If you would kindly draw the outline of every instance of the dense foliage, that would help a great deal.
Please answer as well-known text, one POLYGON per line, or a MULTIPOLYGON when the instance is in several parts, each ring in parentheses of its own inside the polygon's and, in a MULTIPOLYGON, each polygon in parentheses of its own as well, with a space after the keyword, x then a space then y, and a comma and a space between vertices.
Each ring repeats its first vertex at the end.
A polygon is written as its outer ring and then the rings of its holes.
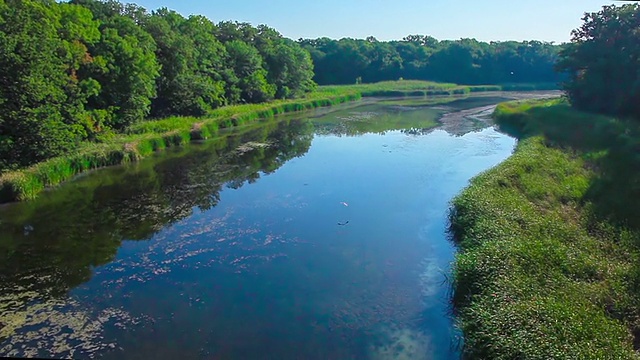
POLYGON ((383 42, 371 37, 364 39, 353 39, 347 38, 336 40, 326 38, 298 40, 310 52, 314 62, 316 74, 314 80, 319 84, 352 84, 358 82, 366 83, 387 80, 395 80, 399 78, 451 82, 462 84, 493 84, 527 82, 557 82, 562 79, 562 75, 553 71, 561 46, 539 41, 509 42, 480 42, 474 39, 464 39, 453 41, 439 41, 433 37, 420 35, 410 35, 399 41, 383 42))
POLYGON ((599 12, 585 14, 582 26, 572 32, 572 42, 562 51, 558 69, 569 73, 569 78, 565 85, 565 89, 573 105, 584 110, 640 118, 640 4, 628 4, 623 6, 606 6, 599 12))
POLYGON ((204 115, 219 106, 298 97, 314 89, 312 61, 309 54, 298 44, 266 26, 253 27, 248 24, 231 22, 216 24, 201 16, 184 17, 175 12, 165 9, 149 12, 139 6, 111 0, 73 0, 69 3, 59 3, 52 0, 0 0, 0 170, 26 166, 69 151, 85 140, 102 141, 134 124, 148 118, 175 115, 204 115))
POLYGON ((99 86, 93 79, 79 79, 78 74, 79 69, 94 60, 87 54, 87 47, 100 39, 97 23, 88 10, 66 4, 38 1, 0 0, 0 166, 15 165, 25 165, 68 150, 73 143, 81 140, 87 136, 85 102, 99 86))

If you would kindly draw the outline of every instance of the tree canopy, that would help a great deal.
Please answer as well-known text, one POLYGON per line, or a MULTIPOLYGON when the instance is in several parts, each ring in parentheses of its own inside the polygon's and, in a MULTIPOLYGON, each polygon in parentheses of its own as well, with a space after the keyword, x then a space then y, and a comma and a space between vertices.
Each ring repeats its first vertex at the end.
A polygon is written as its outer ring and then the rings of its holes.
POLYGON ((313 66, 310 55, 297 43, 285 38, 274 29, 262 25, 255 28, 248 23, 223 22, 216 25, 203 16, 192 15, 187 18, 165 8, 150 12, 134 4, 124 4, 114 0, 72 0, 68 3, 59 3, 52 0, 0 0, 0 132, 0 171, 29 165, 73 149, 85 140, 100 141, 109 136, 110 132, 123 130, 132 124, 149 118, 176 115, 205 115, 211 110, 224 105, 261 102, 279 98, 299 97, 314 89, 313 66))
POLYGON ((560 82, 564 75, 553 70, 562 46, 546 42, 534 41, 480 42, 474 39, 462 39, 454 41, 439 41, 433 37, 422 35, 410 35, 399 41, 382 42, 372 37, 365 39, 344 38, 336 41, 328 38, 310 39, 300 39, 299 43, 309 51, 315 65, 315 81, 319 84, 353 84, 358 78, 365 82, 374 82, 386 80, 409 79, 451 82, 471 85, 480 84, 560 82))
POLYGON ((622 6, 604 6, 601 11, 585 14, 582 26, 572 32, 572 42, 561 52, 558 70, 567 72, 569 76, 564 86, 568 96, 575 107, 585 110, 640 119, 640 4, 627 4, 622 6))
POLYGON ((79 69, 93 61, 86 48, 99 40, 98 22, 93 21, 91 13, 86 9, 67 4, 58 4, 52 1, 20 0, 0 1, 0 167, 23 166, 66 151, 87 136, 85 103, 96 91, 99 85, 89 79, 83 79, 78 76, 79 69))

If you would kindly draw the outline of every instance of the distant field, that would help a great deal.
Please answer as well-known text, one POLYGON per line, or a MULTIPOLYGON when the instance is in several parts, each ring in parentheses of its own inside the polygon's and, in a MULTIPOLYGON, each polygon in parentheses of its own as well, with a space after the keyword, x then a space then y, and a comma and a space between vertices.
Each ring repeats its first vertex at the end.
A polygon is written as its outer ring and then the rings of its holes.
POLYGON ((558 85, 551 83, 543 83, 533 84, 525 83, 493 85, 461 85, 450 83, 443 83, 415 80, 400 80, 396 81, 387 81, 369 84, 339 85, 322 86, 318 88, 322 91, 355 91, 360 93, 363 97, 374 96, 386 97, 387 96, 422 96, 445 95, 467 94, 473 92, 496 91, 522 91, 545 90, 553 90, 558 89, 558 85))

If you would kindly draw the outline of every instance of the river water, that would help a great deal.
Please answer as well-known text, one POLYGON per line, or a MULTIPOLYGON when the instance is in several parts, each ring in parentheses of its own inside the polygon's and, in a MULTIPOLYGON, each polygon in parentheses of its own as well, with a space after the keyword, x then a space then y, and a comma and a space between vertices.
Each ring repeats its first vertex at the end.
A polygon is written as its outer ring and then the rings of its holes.
MULTIPOLYGON (((141 162, 92 172, 45 193, 38 200, 0 207, 0 356, 71 358, 144 359, 206 358, 223 359, 456 359, 461 339, 453 324, 449 302, 449 273, 455 250, 446 233, 449 202, 475 175, 509 157, 516 141, 494 129, 485 116, 494 104, 515 95, 498 93, 451 99, 372 100, 287 117, 231 131, 222 138, 163 152, 141 162), (442 126, 431 128, 436 119, 442 119, 442 126)), ((548 95, 533 93, 514 96, 525 97, 548 95)))

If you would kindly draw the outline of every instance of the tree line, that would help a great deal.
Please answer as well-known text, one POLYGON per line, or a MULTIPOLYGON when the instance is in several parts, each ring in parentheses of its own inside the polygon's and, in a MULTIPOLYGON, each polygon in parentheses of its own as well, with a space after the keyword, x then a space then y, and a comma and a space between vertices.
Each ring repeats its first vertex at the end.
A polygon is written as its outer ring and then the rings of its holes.
POLYGON ((136 122, 146 118, 179 115, 199 116, 223 105, 264 102, 275 99, 296 97, 314 89, 313 66, 309 53, 298 44, 265 25, 254 27, 247 23, 229 22, 214 23, 202 16, 184 17, 165 8, 150 12, 139 6, 116 1, 72 0, 68 3, 59 3, 52 0, 0 0, 0 169, 25 166, 73 149, 84 140, 100 141, 136 122))
POLYGON ((552 70, 561 46, 536 41, 524 42, 481 42, 471 39, 440 41, 428 36, 410 35, 400 41, 381 42, 374 38, 333 40, 325 38, 293 41, 269 26, 226 21, 215 23, 202 16, 194 15, 186 17, 165 8, 149 11, 135 4, 124 4, 114 0, 72 0, 65 2, 50 0, 0 0, 0 171, 24 167, 78 148, 84 142, 101 142, 108 141, 134 123, 147 119, 172 116, 201 116, 221 106, 299 97, 312 90, 319 84, 350 84, 404 78, 472 84, 489 84, 519 82, 557 82, 562 76, 552 70))
POLYGON ((474 39, 447 40, 440 41, 430 36, 420 35, 410 35, 399 41, 379 41, 373 37, 362 39, 344 38, 336 41, 328 38, 310 39, 299 39, 299 43, 310 52, 315 66, 315 81, 319 84, 352 84, 356 82, 374 82, 386 80, 408 79, 427 80, 472 85, 483 84, 559 82, 564 77, 553 69, 562 46, 547 42, 531 41, 482 42, 474 39))

